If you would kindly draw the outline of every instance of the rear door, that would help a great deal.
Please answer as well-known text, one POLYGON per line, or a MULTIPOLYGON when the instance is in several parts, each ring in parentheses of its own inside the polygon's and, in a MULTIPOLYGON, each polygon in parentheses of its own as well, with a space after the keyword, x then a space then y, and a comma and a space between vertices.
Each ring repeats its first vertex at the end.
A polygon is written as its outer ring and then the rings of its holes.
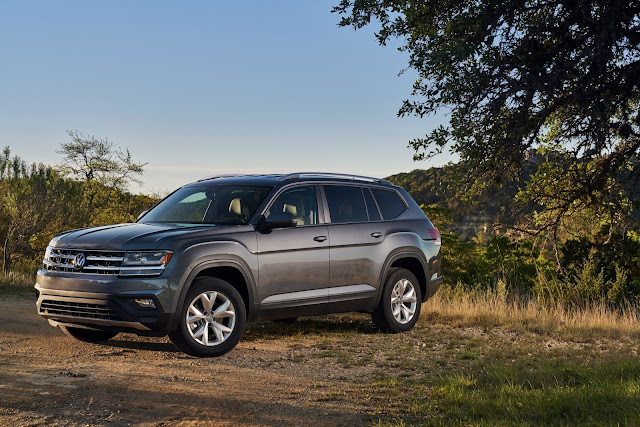
POLYGON ((345 311, 373 308, 380 283, 380 274, 386 257, 394 248, 394 239, 388 236, 389 227, 381 218, 379 211, 371 195, 369 188, 356 185, 344 185, 324 184, 323 195, 326 202, 325 214, 328 224, 330 243, 330 279, 331 287, 329 291, 330 311, 345 311))

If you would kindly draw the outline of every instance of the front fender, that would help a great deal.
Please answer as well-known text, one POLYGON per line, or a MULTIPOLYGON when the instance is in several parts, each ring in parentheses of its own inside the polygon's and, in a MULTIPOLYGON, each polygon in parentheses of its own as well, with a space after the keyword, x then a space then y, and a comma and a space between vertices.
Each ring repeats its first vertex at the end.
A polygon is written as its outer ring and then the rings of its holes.
MULTIPOLYGON (((236 241, 220 241, 196 244, 186 249, 180 256, 179 264, 183 266, 183 273, 175 289, 175 297, 171 308, 173 313, 177 313, 179 307, 183 305, 190 286, 199 273, 213 267, 231 267, 240 271, 247 285, 249 298, 248 305, 249 309, 247 315, 249 321, 255 317, 255 304, 257 292, 256 288, 258 269, 257 255, 243 244, 236 241)), ((177 325, 177 316, 174 315, 171 324, 174 329, 177 325)))

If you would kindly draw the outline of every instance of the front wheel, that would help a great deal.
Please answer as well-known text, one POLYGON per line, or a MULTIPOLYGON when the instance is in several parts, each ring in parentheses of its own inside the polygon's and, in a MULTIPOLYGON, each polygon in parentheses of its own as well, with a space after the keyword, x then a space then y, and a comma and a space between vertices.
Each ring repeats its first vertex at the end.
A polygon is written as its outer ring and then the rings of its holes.
POLYGON ((240 339, 246 325, 246 312, 244 302, 238 291, 226 281, 216 278, 205 277, 196 280, 187 294, 184 305, 176 314, 179 318, 177 329, 169 334, 170 339, 179 349, 188 354, 198 357, 213 357, 220 356, 233 349, 240 339))
POLYGON ((94 343, 102 341, 106 341, 116 336, 119 332, 105 331, 93 330, 81 328, 77 328, 64 326, 60 326, 61 330, 67 335, 71 337, 81 341, 90 343, 94 343))
POLYGON ((394 333, 403 332, 413 328, 419 317, 420 313, 422 298, 421 290, 417 279, 414 274, 408 270, 401 268, 394 268, 389 273, 387 277, 380 302, 377 308, 373 312, 372 317, 374 324, 379 328, 387 332, 394 333))

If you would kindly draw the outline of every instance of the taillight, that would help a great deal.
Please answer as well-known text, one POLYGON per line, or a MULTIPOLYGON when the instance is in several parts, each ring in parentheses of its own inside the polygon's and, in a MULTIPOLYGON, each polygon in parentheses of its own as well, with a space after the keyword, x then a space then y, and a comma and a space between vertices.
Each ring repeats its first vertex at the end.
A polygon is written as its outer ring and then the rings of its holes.
POLYGON ((428 229, 428 231, 432 239, 436 245, 441 245, 441 236, 439 230, 434 228, 435 229, 428 229))

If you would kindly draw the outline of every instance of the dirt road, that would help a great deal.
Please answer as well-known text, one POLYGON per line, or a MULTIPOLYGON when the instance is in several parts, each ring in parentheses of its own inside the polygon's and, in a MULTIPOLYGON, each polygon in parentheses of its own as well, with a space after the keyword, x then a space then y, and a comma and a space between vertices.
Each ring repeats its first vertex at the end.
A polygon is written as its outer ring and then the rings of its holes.
MULTIPOLYGON (((227 355, 213 359, 197 359, 178 352, 167 338, 139 338, 134 335, 122 334, 105 344, 86 344, 70 339, 37 315, 32 297, 0 294, 0 425, 188 425, 360 425, 366 422, 367 416, 346 400, 333 401, 324 397, 329 393, 349 388, 349 380, 331 358, 312 356, 319 351, 317 336, 306 337, 295 325, 290 331, 276 337, 264 330, 277 327, 269 323, 252 325, 237 348, 227 355)), ((351 328, 363 328, 357 324, 351 328)))

